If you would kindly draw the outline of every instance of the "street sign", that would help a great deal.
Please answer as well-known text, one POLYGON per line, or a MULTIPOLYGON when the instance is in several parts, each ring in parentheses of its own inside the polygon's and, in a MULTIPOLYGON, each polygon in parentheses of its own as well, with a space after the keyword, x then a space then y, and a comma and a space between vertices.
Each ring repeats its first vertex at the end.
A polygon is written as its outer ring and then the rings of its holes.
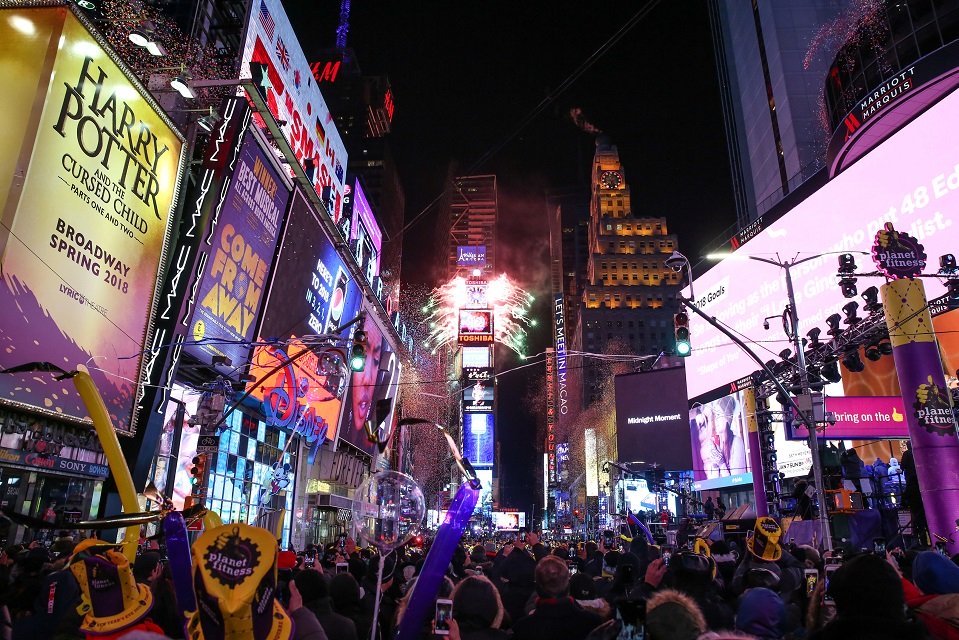
POLYGON ((219 451, 220 437, 213 435, 202 435, 198 437, 196 453, 199 454, 211 454, 219 451))

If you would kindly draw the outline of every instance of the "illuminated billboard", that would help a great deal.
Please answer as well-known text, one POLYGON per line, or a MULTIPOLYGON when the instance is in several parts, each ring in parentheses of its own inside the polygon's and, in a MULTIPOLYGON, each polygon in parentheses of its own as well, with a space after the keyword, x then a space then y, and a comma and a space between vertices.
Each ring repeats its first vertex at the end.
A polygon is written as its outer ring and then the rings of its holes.
POLYGON ((461 348, 462 356, 462 367, 490 367, 492 363, 492 350, 487 347, 471 347, 465 346, 461 348))
POLYGON ((352 221, 350 237, 354 247, 354 255, 362 272, 366 274, 368 282, 372 284, 374 279, 380 272, 380 258, 382 250, 382 232, 377 222, 359 181, 356 179, 352 194, 352 221))
POLYGON ((475 245, 473 246, 457 246, 457 266, 466 267, 478 267, 482 268, 486 266, 486 247, 482 245, 475 245))
POLYGON ((460 345, 493 345, 493 310, 461 309, 459 313, 458 341, 460 345))
MULTIPOLYGON (((69 370, 87 364, 117 430, 132 433, 141 360, 177 187, 182 141, 166 119, 66 7, 0 9, 0 67, 3 71, 5 97, 0 102, 0 217, 0 310, 0 369, 36 362, 49 362, 69 370)), ((55 381, 50 374, 26 373, 0 376, 0 398, 59 416, 80 419, 88 417, 85 406, 71 384, 55 381)))
POLYGON ((492 412, 494 401, 494 387, 492 381, 485 382, 478 381, 467 383, 463 391, 463 413, 486 412, 492 412))
POLYGON ((226 356, 236 367, 245 362, 249 353, 248 342, 252 339, 267 279, 280 231, 280 226, 289 201, 290 192, 251 128, 243 142, 225 198, 222 203, 211 239, 212 244, 209 257, 195 296, 196 306, 191 322, 190 341, 184 349, 202 361, 209 361, 211 356, 226 356))
POLYGON ((688 402, 686 392, 684 370, 680 367, 614 376, 618 456, 621 462, 643 461, 648 464, 658 464, 661 469, 669 471, 683 471, 692 468, 690 436, 688 420, 688 402))
POLYGON ((252 78, 250 62, 265 65, 269 82, 265 88, 267 104, 301 166, 311 177, 316 193, 323 199, 327 209, 325 213, 336 223, 340 223, 343 195, 346 184, 347 152, 333 121, 333 117, 321 93, 280 0, 252 0, 240 73, 240 78, 252 78))
MULTIPOLYGON (((817 429, 817 436, 824 439, 843 440, 908 439, 909 435, 906 420, 906 409, 902 396, 876 397, 866 397, 847 396, 843 397, 827 397, 824 402, 825 410, 831 418, 820 433, 817 429)), ((805 440, 808 436, 808 431, 800 421, 787 420, 787 431, 791 438, 805 440)), ((910 406, 909 411, 914 411, 910 406)))
POLYGON ((521 528, 526 527, 525 512, 501 511, 493 511, 492 514, 494 529, 498 531, 508 532, 517 531, 521 528))
POLYGON ((495 440, 494 417, 493 413, 468 413, 464 417, 463 454, 475 467, 491 467, 494 463, 495 440))
POLYGON ((749 473, 747 450, 747 421, 743 397, 744 392, 740 391, 705 403, 696 403, 689 411, 689 426, 692 455, 693 479, 699 489, 712 489, 720 487, 752 483, 752 477, 749 473))
POLYGON ((387 398, 393 398, 392 411, 385 421, 380 426, 382 438, 391 431, 396 414, 395 410, 398 402, 399 381, 402 367, 400 358, 384 332, 375 321, 375 313, 372 308, 365 305, 367 314, 364 326, 368 342, 365 366, 362 372, 352 372, 346 397, 339 437, 341 442, 345 441, 362 451, 372 455, 375 446, 367 439, 365 428, 366 418, 374 418, 372 414, 378 401, 387 398))
POLYGON ((310 464, 322 442, 336 438, 342 402, 334 396, 337 390, 345 389, 348 380, 341 379, 324 366, 322 355, 308 354, 290 362, 308 347, 308 337, 327 334, 356 317, 360 309, 361 291, 349 276, 344 264, 323 229, 317 213, 298 188, 293 195, 279 255, 269 290, 259 334, 259 342, 272 341, 269 345, 255 347, 250 372, 254 379, 250 384, 251 396, 262 402, 268 423, 302 433, 310 447, 310 464), (289 364, 261 380, 280 363, 289 364))
MULTIPOLYGON (((752 231, 755 235, 692 284, 698 308, 739 332, 745 341, 766 341, 776 337, 762 329, 764 317, 781 315, 787 303, 783 269, 749 260, 748 256, 797 260, 829 252, 870 251, 875 234, 887 221, 921 241, 933 265, 939 255, 956 252, 956 231, 950 231, 959 216, 959 92, 953 92, 774 222, 760 221, 752 231)), ((754 362, 727 338, 693 313, 689 315, 693 354, 685 360, 690 397, 696 397, 745 376, 758 368, 754 362)), ((839 311, 849 301, 843 297, 837 282, 837 254, 814 258, 792 269, 801 336, 815 326, 824 326, 826 317, 839 311)), ((929 300, 944 294, 944 286, 935 278, 923 278, 929 300)), ((873 271, 869 255, 855 255, 860 271, 873 271)), ((859 291, 882 280, 859 278, 859 291)))

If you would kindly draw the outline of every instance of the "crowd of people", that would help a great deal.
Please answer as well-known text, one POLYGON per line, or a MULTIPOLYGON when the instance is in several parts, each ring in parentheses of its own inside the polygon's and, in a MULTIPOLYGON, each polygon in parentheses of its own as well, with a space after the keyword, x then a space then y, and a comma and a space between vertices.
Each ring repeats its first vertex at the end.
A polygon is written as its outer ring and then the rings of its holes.
MULTIPOLYGON (((720 640, 730 638, 834 640, 840 638, 959 640, 959 566, 939 549, 872 549, 845 557, 805 545, 783 544, 783 531, 773 518, 759 518, 752 533, 741 543, 695 538, 681 549, 655 545, 634 529, 607 533, 590 542, 544 542, 535 532, 521 532, 508 540, 464 540, 455 550, 435 599, 452 603, 448 612, 423 622, 421 637, 454 640, 720 640)), ((198 623, 184 626, 170 569, 160 551, 144 550, 129 564, 115 551, 90 559, 91 542, 62 537, 48 547, 38 544, 9 547, 0 558, 0 638, 205 638, 198 623), (136 585, 118 612, 97 608, 98 570, 136 585), (125 618, 137 623, 104 628, 101 621, 125 618)), ((386 640, 395 636, 429 550, 429 541, 416 540, 384 556, 382 580, 377 575, 381 557, 344 536, 325 548, 278 551, 274 567, 262 568, 275 574, 275 618, 293 622, 285 628, 278 622, 266 637, 302 640, 386 640)), ((259 638, 252 625, 223 638, 259 638)), ((210 592, 225 616, 238 614, 215 592, 210 592)), ((205 566, 194 545, 194 568, 205 566)))

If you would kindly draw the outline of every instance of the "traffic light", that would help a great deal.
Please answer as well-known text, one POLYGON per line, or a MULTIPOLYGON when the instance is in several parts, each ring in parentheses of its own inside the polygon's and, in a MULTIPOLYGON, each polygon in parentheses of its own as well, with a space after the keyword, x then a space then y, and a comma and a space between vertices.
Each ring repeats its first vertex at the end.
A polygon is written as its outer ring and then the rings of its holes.
POLYGON ((205 469, 205 462, 206 458, 205 455, 197 455, 192 460, 193 465, 190 470, 190 482, 194 487, 202 481, 205 469))
POLYGON ((691 350, 689 324, 689 319, 688 314, 683 310, 678 313, 674 314, 674 325, 675 345, 677 356, 686 357, 691 354, 691 350))
POLYGON ((350 369, 354 372, 361 372, 365 369, 367 339, 366 332, 362 330, 357 330, 354 335, 349 361, 350 369))

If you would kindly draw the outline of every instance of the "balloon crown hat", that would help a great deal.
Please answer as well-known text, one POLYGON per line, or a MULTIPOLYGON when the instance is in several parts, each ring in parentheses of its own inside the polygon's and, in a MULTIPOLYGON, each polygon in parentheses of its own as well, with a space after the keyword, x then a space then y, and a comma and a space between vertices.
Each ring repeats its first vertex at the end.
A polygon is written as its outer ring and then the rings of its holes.
POLYGON ((129 560, 113 545, 105 544, 99 540, 92 539, 81 542, 76 548, 69 565, 70 570, 76 578, 81 591, 81 603, 76 610, 84 617, 80 626, 82 631, 92 635, 112 634, 137 624, 146 617, 153 605, 153 596, 148 586, 136 582, 129 560))
POLYGON ((278 543, 272 533, 264 529, 244 524, 230 524, 206 530, 192 545, 194 589, 197 601, 197 611, 191 615, 187 625, 188 637, 192 640, 289 640, 293 631, 292 621, 276 599, 278 543))

